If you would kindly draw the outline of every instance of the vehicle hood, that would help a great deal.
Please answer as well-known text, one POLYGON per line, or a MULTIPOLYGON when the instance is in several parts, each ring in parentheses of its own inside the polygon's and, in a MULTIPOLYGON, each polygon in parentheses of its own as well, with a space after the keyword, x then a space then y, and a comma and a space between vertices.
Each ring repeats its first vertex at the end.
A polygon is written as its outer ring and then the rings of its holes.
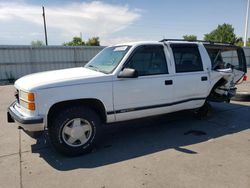
POLYGON ((79 67, 77 68, 72 68, 59 70, 36 73, 25 76, 19 79, 15 82, 15 86, 17 89, 21 89, 25 91, 33 91, 41 89, 45 89, 57 87, 62 87, 80 84, 92 83, 98 82, 102 82, 111 80, 111 76, 103 73, 92 70, 83 67, 79 67))

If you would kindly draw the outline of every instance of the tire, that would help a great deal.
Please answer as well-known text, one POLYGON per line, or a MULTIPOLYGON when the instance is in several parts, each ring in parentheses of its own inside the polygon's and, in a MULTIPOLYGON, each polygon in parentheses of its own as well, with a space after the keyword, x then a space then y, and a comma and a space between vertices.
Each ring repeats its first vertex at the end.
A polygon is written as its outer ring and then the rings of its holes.
POLYGON ((209 102, 206 101, 203 106, 196 110, 195 111, 195 116, 199 119, 206 118, 211 110, 211 106, 209 102))
POLYGON ((51 143, 57 151, 65 155, 70 156, 77 156, 86 153, 91 152, 99 140, 102 132, 101 123, 100 119, 96 112, 89 108, 81 106, 76 106, 74 107, 69 107, 58 112, 52 117, 51 124, 48 129, 49 136, 51 143))
POLYGON ((235 96, 231 98, 231 100, 238 101, 250 101, 250 93, 248 92, 237 92, 235 96))

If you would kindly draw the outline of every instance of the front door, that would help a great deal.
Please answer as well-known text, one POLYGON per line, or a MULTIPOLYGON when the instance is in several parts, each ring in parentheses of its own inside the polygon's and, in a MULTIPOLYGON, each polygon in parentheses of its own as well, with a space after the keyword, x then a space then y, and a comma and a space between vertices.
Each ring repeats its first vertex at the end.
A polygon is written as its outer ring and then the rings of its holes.
POLYGON ((167 105, 171 102, 173 94, 173 86, 172 77, 168 73, 168 67, 164 51, 163 45, 144 45, 136 48, 126 63, 125 62, 124 68, 130 68, 135 69, 138 73, 138 78, 123 78, 121 79, 117 78, 114 82, 113 88, 114 94, 114 111, 117 122, 118 121, 143 117, 157 114, 169 112, 169 108, 167 105))

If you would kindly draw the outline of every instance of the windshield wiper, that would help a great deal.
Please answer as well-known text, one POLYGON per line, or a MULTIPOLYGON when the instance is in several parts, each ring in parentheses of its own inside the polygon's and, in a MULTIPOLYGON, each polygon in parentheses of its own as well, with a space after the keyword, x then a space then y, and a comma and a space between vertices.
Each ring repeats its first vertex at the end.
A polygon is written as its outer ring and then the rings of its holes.
POLYGON ((89 68, 90 66, 90 68, 95 70, 96 71, 100 72, 99 68, 97 67, 92 65, 88 65, 89 68))
POLYGON ((92 65, 88 65, 87 68, 89 67, 90 68, 93 70, 107 74, 107 72, 99 69, 98 67, 92 65))

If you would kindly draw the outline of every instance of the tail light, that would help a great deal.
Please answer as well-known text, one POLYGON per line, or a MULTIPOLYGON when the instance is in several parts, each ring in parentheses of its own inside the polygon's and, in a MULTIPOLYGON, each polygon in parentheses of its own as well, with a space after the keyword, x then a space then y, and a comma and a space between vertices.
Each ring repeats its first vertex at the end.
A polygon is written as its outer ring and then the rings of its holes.
POLYGON ((247 81, 247 75, 244 75, 243 80, 243 81, 247 81))

